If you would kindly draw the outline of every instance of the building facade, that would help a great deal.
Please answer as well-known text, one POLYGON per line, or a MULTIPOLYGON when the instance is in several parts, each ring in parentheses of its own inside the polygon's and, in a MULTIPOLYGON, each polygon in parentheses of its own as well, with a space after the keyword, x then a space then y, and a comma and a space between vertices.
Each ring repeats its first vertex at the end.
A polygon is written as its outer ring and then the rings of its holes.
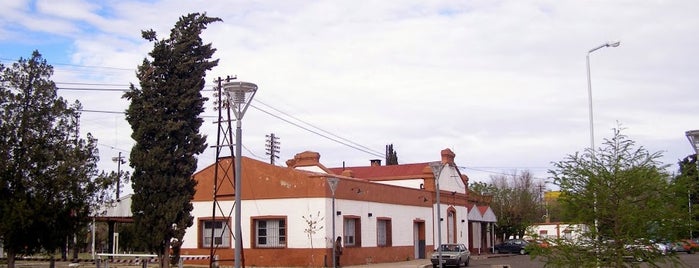
MULTIPOLYGON (((379 160, 372 160, 369 166, 328 168, 320 163, 320 154, 313 152, 304 152, 287 161, 287 168, 273 165, 246 157, 242 158, 241 219, 243 262, 246 266, 274 266, 321 267, 332 265, 332 249, 334 237, 341 237, 344 248, 340 264, 345 265, 402 261, 429 257, 437 243, 438 229, 436 224, 441 224, 441 243, 462 243, 468 246, 472 244, 474 225, 469 224, 469 204, 468 177, 461 174, 454 161, 455 155, 450 149, 441 150, 442 171, 439 177, 440 203, 436 201, 436 178, 428 163, 420 163, 382 166, 379 160), (338 178, 338 183, 334 192, 329 188, 328 178, 338 178)), ((215 255, 222 265, 230 265, 234 256, 233 219, 234 200, 232 179, 232 158, 223 158, 193 175, 198 184, 193 202, 194 224, 186 230, 181 250, 181 255, 215 255), (214 186, 219 194, 213 198, 214 186)), ((477 240, 481 248, 483 230, 479 223, 477 240)))

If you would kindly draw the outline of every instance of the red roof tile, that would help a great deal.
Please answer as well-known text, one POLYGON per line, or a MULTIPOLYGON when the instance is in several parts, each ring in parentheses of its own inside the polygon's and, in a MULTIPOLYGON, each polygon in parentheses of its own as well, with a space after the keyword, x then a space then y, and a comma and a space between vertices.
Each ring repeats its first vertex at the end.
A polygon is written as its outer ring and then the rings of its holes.
POLYGON ((342 174, 343 170, 351 170, 355 178, 360 178, 370 180, 386 180, 412 178, 422 178, 425 176, 424 169, 428 167, 428 163, 415 163, 411 164, 392 165, 380 166, 365 166, 329 168, 330 172, 338 175, 342 174))

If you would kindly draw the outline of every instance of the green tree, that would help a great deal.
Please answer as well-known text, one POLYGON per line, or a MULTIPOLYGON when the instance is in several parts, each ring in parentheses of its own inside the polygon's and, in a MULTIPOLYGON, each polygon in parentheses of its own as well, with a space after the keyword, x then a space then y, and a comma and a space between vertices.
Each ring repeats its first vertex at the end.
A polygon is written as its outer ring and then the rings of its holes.
POLYGON ((76 232, 86 225, 91 211, 106 195, 107 177, 98 176, 96 166, 98 159, 95 140, 88 132, 86 140, 79 137, 79 101, 71 106, 62 98, 57 96, 55 83, 50 79, 54 69, 42 57, 38 51, 34 51, 30 59, 20 59, 9 68, 0 65, 0 132, 0 183, 0 236, 8 256, 8 267, 14 267, 14 259, 17 254, 30 254, 42 249, 51 253, 65 245, 66 239, 74 236, 76 232))
POLYGON ((157 252, 161 264, 164 268, 170 262, 170 247, 174 256, 171 261, 176 262, 179 256, 179 248, 186 228, 193 224, 191 200, 194 194, 196 182, 191 178, 197 166, 196 156, 206 149, 205 136, 198 132, 204 120, 199 116, 203 111, 206 98, 202 97, 201 92, 205 85, 205 73, 217 65, 219 60, 209 60, 215 51, 210 44, 203 44, 200 35, 207 25, 221 19, 208 17, 204 14, 194 13, 180 18, 172 30, 168 39, 158 40, 153 30, 142 31, 142 36, 155 45, 149 55, 152 59, 146 58, 138 68, 137 76, 140 82, 140 89, 131 84, 130 91, 123 95, 131 102, 126 112, 126 118, 133 130, 132 137, 136 142, 131 151, 129 164, 133 167, 132 182, 134 192, 132 203, 136 231, 149 251, 157 252))
POLYGON ((398 165, 398 159, 397 154, 394 150, 393 148, 393 144, 388 144, 390 145, 386 145, 386 151, 385 155, 386 159, 386 165, 398 165))
POLYGON ((554 250, 545 250, 533 253, 543 257, 551 267, 624 267, 628 265, 628 258, 648 260, 650 264, 674 260, 665 258, 655 258, 661 255, 652 244, 654 239, 666 239, 673 240, 677 238, 677 230, 686 230, 684 221, 679 222, 675 219, 686 219, 686 214, 680 211, 678 206, 683 197, 676 195, 678 185, 670 184, 670 177, 658 160, 662 155, 658 153, 650 153, 642 147, 636 147, 635 142, 622 135, 620 129, 614 129, 612 139, 606 139, 602 147, 594 151, 590 150, 583 154, 577 153, 568 156, 562 161, 553 163, 555 168, 549 171, 561 191, 559 201, 566 214, 576 221, 590 227, 579 241, 559 240, 554 250))

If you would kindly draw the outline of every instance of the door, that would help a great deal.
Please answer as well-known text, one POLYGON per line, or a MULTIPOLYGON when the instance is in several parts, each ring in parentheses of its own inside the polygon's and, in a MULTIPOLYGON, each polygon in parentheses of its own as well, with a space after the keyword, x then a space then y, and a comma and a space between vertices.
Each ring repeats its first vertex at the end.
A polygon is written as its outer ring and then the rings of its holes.
POLYGON ((414 236, 414 255, 415 259, 424 259, 426 258, 425 247, 426 247, 425 242, 425 227, 424 222, 416 221, 414 223, 413 238, 414 236))

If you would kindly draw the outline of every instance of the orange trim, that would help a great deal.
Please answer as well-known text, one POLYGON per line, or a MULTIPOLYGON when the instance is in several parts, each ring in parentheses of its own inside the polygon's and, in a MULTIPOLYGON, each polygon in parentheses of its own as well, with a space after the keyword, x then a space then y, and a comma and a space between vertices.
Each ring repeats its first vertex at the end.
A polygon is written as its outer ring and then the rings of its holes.
POLYGON ((210 249, 211 244, 205 246, 203 242, 204 238, 204 234, 202 232, 204 222, 209 221, 227 221, 227 225, 228 233, 229 237, 230 237, 228 245, 222 245, 218 248, 231 248, 232 237, 230 232, 232 226, 229 217, 215 217, 217 218, 209 217, 197 217, 197 244, 199 248, 203 248, 210 249))
POLYGON ((250 238, 251 244, 250 242, 252 248, 268 250, 271 249, 280 249, 288 247, 288 233, 289 229, 287 217, 288 216, 282 215, 275 216, 271 215, 264 216, 255 216, 250 218, 250 238), (277 247, 259 247, 257 241, 256 237, 258 231, 254 223, 259 220, 283 220, 285 225, 285 242, 283 246, 277 247))

